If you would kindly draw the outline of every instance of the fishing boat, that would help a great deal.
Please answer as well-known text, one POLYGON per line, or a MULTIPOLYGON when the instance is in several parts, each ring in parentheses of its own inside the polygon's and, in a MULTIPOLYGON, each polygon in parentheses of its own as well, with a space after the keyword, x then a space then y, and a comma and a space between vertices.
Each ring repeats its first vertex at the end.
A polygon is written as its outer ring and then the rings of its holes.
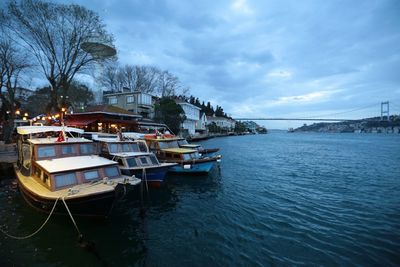
POLYGON ((79 137, 83 130, 68 127, 46 126, 23 126, 17 128, 18 136, 18 159, 15 169, 19 187, 23 197, 29 205, 40 211, 48 213, 52 212, 60 214, 70 213, 79 216, 105 217, 109 215, 116 201, 141 183, 140 179, 121 174, 117 163, 97 155, 97 145, 93 141, 79 137), (71 134, 68 138, 66 133, 71 134), (53 136, 59 134, 58 138, 53 136))
POLYGON ((117 162, 122 174, 138 177, 150 185, 155 186, 160 186, 166 176, 168 169, 178 164, 175 163, 160 163, 154 154, 149 151, 145 141, 141 140, 130 141, 128 140, 120 140, 113 138, 98 138, 101 145, 101 156, 102 156, 117 162))
POLYGON ((220 156, 209 156, 205 157, 201 156, 197 150, 185 148, 177 147, 177 141, 180 138, 146 138, 146 142, 150 150, 150 151, 154 152, 157 157, 161 162, 173 163, 178 163, 178 165, 174 166, 169 169, 170 172, 181 173, 208 173, 214 167, 215 163, 220 161, 220 156))

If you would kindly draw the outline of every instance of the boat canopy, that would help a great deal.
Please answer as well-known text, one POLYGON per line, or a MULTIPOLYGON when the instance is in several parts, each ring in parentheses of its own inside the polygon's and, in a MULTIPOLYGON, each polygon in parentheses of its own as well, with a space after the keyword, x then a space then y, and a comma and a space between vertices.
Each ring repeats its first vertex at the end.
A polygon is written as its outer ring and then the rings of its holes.
POLYGON ((73 132, 81 134, 84 133, 84 130, 70 127, 54 126, 21 126, 17 128, 18 135, 19 134, 24 135, 41 133, 48 132, 59 132, 63 130, 63 127, 65 132, 73 132))
POLYGON ((192 153, 197 152, 197 150, 182 148, 169 148, 165 149, 160 149, 164 152, 166 152, 180 154, 192 153))
POLYGON ((116 162, 110 160, 99 156, 92 155, 88 156, 76 156, 72 157, 60 158, 48 160, 42 160, 36 161, 36 163, 50 173, 63 172, 74 170, 91 168, 104 166, 111 165, 116 165, 116 162))

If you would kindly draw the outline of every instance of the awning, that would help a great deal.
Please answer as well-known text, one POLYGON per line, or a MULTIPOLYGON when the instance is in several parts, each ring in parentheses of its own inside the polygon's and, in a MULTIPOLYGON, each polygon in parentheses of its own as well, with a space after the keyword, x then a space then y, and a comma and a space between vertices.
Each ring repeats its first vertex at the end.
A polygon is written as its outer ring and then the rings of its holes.
POLYGON ((69 119, 65 120, 65 125, 70 126, 86 126, 98 120, 97 118, 67 118, 69 119))

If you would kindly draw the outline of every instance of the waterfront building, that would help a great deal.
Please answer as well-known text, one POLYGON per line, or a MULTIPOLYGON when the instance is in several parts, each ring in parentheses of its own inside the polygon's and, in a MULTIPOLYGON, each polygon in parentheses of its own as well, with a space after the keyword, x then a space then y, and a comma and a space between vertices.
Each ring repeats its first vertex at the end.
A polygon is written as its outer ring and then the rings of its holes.
POLYGON ((125 87, 122 92, 117 92, 103 91, 103 103, 107 105, 112 105, 139 115, 144 118, 148 118, 150 119, 154 118, 154 105, 156 97, 150 94, 138 91, 138 90, 133 91, 130 89, 125 87))
POLYGON ((86 131, 97 132, 116 133, 118 128, 124 130, 122 131, 135 132, 139 131, 139 119, 142 117, 129 111, 110 105, 98 105, 96 106, 92 106, 87 108, 85 112, 70 114, 65 115, 65 125, 72 126, 83 129, 86 131))
POLYGON ((206 134, 207 134, 207 123, 208 123, 206 114, 204 112, 200 112, 200 117, 198 121, 196 122, 195 126, 195 130, 196 134, 201 134, 199 135, 206 134))
POLYGON ((187 102, 177 99, 175 102, 181 106, 185 114, 186 118, 184 122, 183 122, 181 126, 184 131, 184 133, 182 134, 195 135, 196 131, 196 123, 199 121, 200 117, 200 112, 201 108, 198 107, 187 102))
POLYGON ((207 116, 207 125, 214 124, 224 130, 229 131, 233 131, 235 127, 236 121, 232 119, 224 117, 220 117, 213 115, 215 116, 207 116))

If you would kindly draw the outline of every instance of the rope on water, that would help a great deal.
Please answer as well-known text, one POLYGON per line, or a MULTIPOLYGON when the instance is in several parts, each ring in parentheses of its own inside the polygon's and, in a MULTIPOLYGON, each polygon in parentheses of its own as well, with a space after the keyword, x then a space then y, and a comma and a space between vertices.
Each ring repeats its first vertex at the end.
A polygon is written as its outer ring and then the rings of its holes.
POLYGON ((20 237, 11 235, 6 232, 0 228, 0 231, 7 236, 14 239, 21 240, 27 239, 34 236, 35 235, 40 232, 47 223, 52 215, 54 211, 56 206, 59 199, 60 198, 57 198, 50 213, 44 223, 40 226, 38 230, 29 235, 20 237))
POLYGON ((144 167, 142 170, 142 177, 145 181, 146 188, 147 194, 149 190, 148 191, 148 186, 147 175, 146 170, 144 167))
POLYGON ((72 215, 68 207, 68 206, 65 201, 65 197, 62 197, 62 202, 63 202, 68 213, 77 231, 79 235, 79 238, 82 239, 82 235, 72 215))

